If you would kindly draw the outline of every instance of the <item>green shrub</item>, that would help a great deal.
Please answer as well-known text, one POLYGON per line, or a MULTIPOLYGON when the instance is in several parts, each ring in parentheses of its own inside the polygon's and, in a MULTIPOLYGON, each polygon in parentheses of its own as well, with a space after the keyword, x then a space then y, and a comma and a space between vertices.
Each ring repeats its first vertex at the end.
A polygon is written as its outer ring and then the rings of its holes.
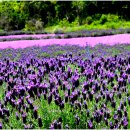
POLYGON ((62 50, 54 52, 54 56, 56 56, 60 55, 65 54, 65 51, 60 51, 62 50))
POLYGON ((90 16, 88 16, 86 20, 86 21, 88 25, 92 23, 93 21, 92 17, 90 16))
POLYGON ((77 18, 76 17, 75 21, 70 24, 71 27, 78 26, 79 26, 79 19, 77 18))
POLYGON ((112 29, 116 29, 117 27, 115 23, 114 24, 110 24, 110 28, 112 29))
POLYGON ((66 27, 70 25, 69 21, 66 21, 68 20, 64 18, 64 19, 59 22, 59 26, 62 27, 66 27))
POLYGON ((26 22, 24 30, 27 31, 42 31, 43 29, 43 22, 41 22, 41 20, 32 19, 26 22))
POLYGON ((100 19, 102 15, 103 14, 97 14, 93 15, 92 19, 95 20, 100 20, 100 19))
POLYGON ((0 36, 4 36, 8 34, 4 31, 0 31, 0 36))
POLYGON ((108 29, 109 28, 114 29, 118 28, 119 25, 117 23, 113 22, 107 22, 106 24, 108 29))
POLYGON ((90 29, 92 24, 92 26, 95 25, 100 25, 100 21, 98 20, 95 21, 94 20, 90 26, 90 29))
POLYGON ((105 15, 107 14, 102 14, 101 19, 100 17, 100 22, 101 24, 105 24, 107 22, 120 22, 118 21, 122 19, 119 19, 119 16, 118 15, 110 14, 105 15))
POLYGON ((107 15, 102 14, 101 18, 100 19, 100 23, 103 24, 107 22, 107 15))
POLYGON ((44 57, 45 58, 50 57, 50 54, 49 54, 45 52, 44 52, 39 55, 37 56, 40 57, 44 57))
POLYGON ((34 19, 30 19, 32 20, 27 21, 25 25, 25 29, 23 30, 28 31, 35 31, 35 24, 36 20, 34 19))
POLYGON ((41 20, 37 20, 35 24, 35 29, 38 31, 43 30, 43 22, 41 20))
POLYGON ((4 30, 0 28, 0 32, 3 32, 4 30))
POLYGON ((119 20, 119 16, 118 15, 108 14, 107 17, 107 21, 109 22, 113 21, 111 22, 118 22, 119 20))

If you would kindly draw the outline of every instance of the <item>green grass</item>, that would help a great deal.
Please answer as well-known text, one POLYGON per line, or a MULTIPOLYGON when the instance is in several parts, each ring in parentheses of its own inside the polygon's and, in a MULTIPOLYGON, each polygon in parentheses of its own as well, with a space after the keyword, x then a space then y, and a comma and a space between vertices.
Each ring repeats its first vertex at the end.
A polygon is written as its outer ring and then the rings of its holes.
POLYGON ((64 125, 67 123, 71 125, 73 124, 74 123, 71 123, 75 121, 72 121, 72 117, 73 117, 72 113, 69 112, 71 108, 70 108, 69 104, 65 104, 65 109, 64 107, 63 111, 60 110, 58 106, 55 105, 54 100, 52 101, 50 105, 49 105, 47 101, 46 102, 42 96, 40 100, 37 100, 37 103, 38 101, 40 107, 38 111, 39 115, 41 115, 42 119, 44 123, 43 124, 43 128, 46 129, 44 128, 49 128, 50 125, 54 120, 60 118, 58 117, 63 117, 63 121, 64 125))
POLYGON ((21 55, 19 52, 16 57, 15 56, 14 61, 18 61, 16 60, 20 59, 21 55))
POLYGON ((99 30, 105 30, 103 29, 107 30, 112 29, 125 28, 123 29, 128 28, 130 28, 130 22, 126 21, 121 21, 117 22, 107 22, 104 24, 103 25, 99 23, 95 23, 95 22, 89 25, 87 24, 82 25, 78 26, 80 25, 76 26, 78 25, 71 27, 73 26, 68 25, 68 26, 61 27, 60 25, 56 25, 44 28, 46 29, 44 30, 50 33, 54 33, 56 31, 60 30, 66 33, 67 32, 73 32, 85 30, 96 30, 94 29, 99 30))
POLYGON ((119 55, 117 54, 121 53, 121 51, 114 48, 111 49, 112 56, 119 55))
POLYGON ((42 53, 38 55, 39 59, 40 57, 44 57, 45 58, 50 57, 50 54, 45 52, 42 53))
POLYGON ((0 88, 0 100, 2 101, 4 98, 5 94, 4 93, 6 89, 6 83, 3 83, 2 87, 1 85, 0 88))
POLYGON ((124 49, 130 51, 130 45, 129 45, 124 48, 124 49))
POLYGON ((54 57, 55 56, 61 55, 66 53, 66 51, 62 50, 64 51, 60 50, 53 53, 54 57))

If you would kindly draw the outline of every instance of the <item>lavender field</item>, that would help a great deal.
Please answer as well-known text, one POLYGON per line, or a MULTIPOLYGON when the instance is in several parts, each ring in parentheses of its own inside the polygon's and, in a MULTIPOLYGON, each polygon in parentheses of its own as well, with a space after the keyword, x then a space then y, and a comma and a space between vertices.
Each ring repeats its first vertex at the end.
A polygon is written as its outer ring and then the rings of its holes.
POLYGON ((130 2, 122 1, 104 1, 100 2, 96 1, 62 1, 58 0, 28 1, 24 1, 0 0, 0 129, 74 129, 130 129, 130 12, 130 2))
POLYGON ((40 128, 47 129, 98 129, 102 128, 119 129, 125 129, 130 128, 130 65, 130 44, 116 44, 112 46, 103 44, 100 44, 93 47, 89 46, 90 56, 86 55, 86 49, 84 46, 72 45, 61 46, 57 45, 35 46, 15 49, 11 48, 0 49, 0 128, 7 129, 36 129, 40 128))

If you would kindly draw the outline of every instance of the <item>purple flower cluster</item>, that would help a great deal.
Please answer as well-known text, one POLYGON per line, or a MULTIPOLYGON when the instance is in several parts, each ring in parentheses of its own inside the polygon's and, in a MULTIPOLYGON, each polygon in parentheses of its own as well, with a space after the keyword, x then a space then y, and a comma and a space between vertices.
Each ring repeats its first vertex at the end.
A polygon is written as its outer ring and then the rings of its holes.
MULTIPOLYGON (((92 60, 84 60, 80 57, 73 57, 73 54, 69 54, 65 54, 61 56, 57 56, 56 58, 40 59, 29 57, 23 58, 26 60, 12 61, 6 58, 0 61, 0 86, 3 86, 6 82, 6 88, 5 88, 3 101, 0 102, 0 118, 2 119, 2 123, 0 123, 0 128, 6 128, 5 123, 10 119, 11 111, 8 107, 8 105, 11 105, 12 111, 16 110, 15 115, 17 121, 22 121, 24 129, 35 128, 35 125, 29 121, 30 119, 30 112, 31 114, 31 119, 36 121, 39 128, 43 128, 44 126, 43 116, 39 113, 39 109, 36 103, 37 99, 39 102, 42 96, 50 107, 53 102, 61 113, 66 111, 66 104, 70 106, 70 113, 73 113, 74 117, 74 121, 78 129, 82 125, 83 119, 81 118, 82 114, 86 113, 86 117, 84 120, 85 128, 94 129, 97 125, 101 124, 106 126, 100 126, 103 127, 114 129, 122 128, 127 129, 129 120, 128 115, 128 110, 130 103, 129 82, 130 84, 130 57, 123 58, 119 56, 109 57, 108 58, 92 56, 92 60), (62 96, 60 92, 64 93, 62 96)), ((49 124, 51 129, 71 128, 71 124, 65 122, 65 117, 61 117, 53 121, 49 124)))
POLYGON ((54 120, 52 124, 50 125, 50 129, 61 129, 62 127, 62 118, 60 116, 58 120, 54 120))

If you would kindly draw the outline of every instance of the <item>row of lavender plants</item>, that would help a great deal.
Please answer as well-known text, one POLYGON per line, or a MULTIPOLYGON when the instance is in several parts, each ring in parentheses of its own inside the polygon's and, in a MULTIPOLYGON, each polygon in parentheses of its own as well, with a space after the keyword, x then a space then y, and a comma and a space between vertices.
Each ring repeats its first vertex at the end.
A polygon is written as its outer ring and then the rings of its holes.
MULTIPOLYGON (((55 31, 54 33, 57 34, 63 34, 66 35, 62 38, 78 37, 82 37, 97 36, 103 36, 110 35, 119 34, 130 33, 130 28, 122 29, 121 27, 120 29, 116 29, 102 30, 85 30, 73 32, 64 32, 60 30, 55 31)), ((44 31, 38 31, 34 32, 28 31, 9 31, 11 32, 5 31, 0 31, 0 36, 3 36, 16 35, 32 34, 50 34, 44 31)), ((57 38, 61 38, 59 37, 61 36, 57 37, 57 38)))
POLYGON ((35 31, 37 32, 27 31, 18 30, 16 31, 0 31, 0 36, 4 36, 13 35, 17 35, 30 34, 47 34, 47 32, 43 31, 35 31))
POLYGON ((129 45, 116 45, 112 47, 109 46, 99 45, 93 48, 90 48, 91 58, 88 60, 85 54, 85 48, 77 46, 55 46, 37 47, 33 47, 22 49, 7 49, 1 50, 0 57, 0 128, 15 128, 32 129, 36 128, 57 129, 90 129, 107 128, 114 129, 123 128, 125 129, 130 128, 130 114, 129 116, 130 108, 130 66, 129 45), (46 57, 39 55, 43 52, 49 54, 51 54, 46 57), (60 52, 55 55, 54 56, 55 52, 60 52), (113 53, 108 51, 110 49, 113 53))
MULTIPOLYGON (((69 45, 63 46, 56 44, 58 45, 54 44, 56 45, 47 46, 43 46, 41 47, 37 46, 31 47, 20 49, 21 48, 17 49, 9 48, 4 49, 0 49, 0 59, 3 59, 7 57, 11 59, 12 60, 17 61, 23 59, 25 60, 27 56, 28 57, 33 56, 35 58, 40 58, 38 59, 47 58, 53 57, 53 58, 61 55, 67 53, 67 54, 71 52, 72 54, 73 52, 73 56, 77 56, 83 59, 86 58, 86 48, 84 47, 79 46, 75 45, 69 45)), ((98 44, 94 47, 89 47, 90 52, 90 56, 92 54, 96 55, 96 57, 101 57, 101 56, 105 57, 112 56, 116 55, 124 57, 127 55, 130 55, 130 45, 128 44, 116 44, 112 46, 111 46, 104 44, 98 44)))
POLYGON ((130 32, 130 29, 120 29, 116 30, 112 29, 114 30, 86 30, 74 32, 68 33, 64 33, 60 31, 57 31, 54 36, 50 34, 48 34, 45 32, 23 32, 19 31, 9 32, 2 32, 1 31, 0 36, 6 36, 1 38, 0 37, 0 42, 9 41, 25 40, 33 40, 48 39, 52 39, 54 38, 59 39, 63 38, 61 39, 71 38, 86 37, 91 37, 89 36, 93 37, 100 36, 104 36, 118 34, 125 34, 130 32), (23 35, 24 34, 35 34, 31 36, 29 35, 25 35, 27 36, 23 35), (44 34, 44 36, 39 36, 36 34, 44 34), (9 37, 5 37, 9 35, 10 35, 12 35, 9 37), (16 37, 12 36, 14 35, 16 35, 16 37), (18 35, 22 34, 21 36, 18 35))

